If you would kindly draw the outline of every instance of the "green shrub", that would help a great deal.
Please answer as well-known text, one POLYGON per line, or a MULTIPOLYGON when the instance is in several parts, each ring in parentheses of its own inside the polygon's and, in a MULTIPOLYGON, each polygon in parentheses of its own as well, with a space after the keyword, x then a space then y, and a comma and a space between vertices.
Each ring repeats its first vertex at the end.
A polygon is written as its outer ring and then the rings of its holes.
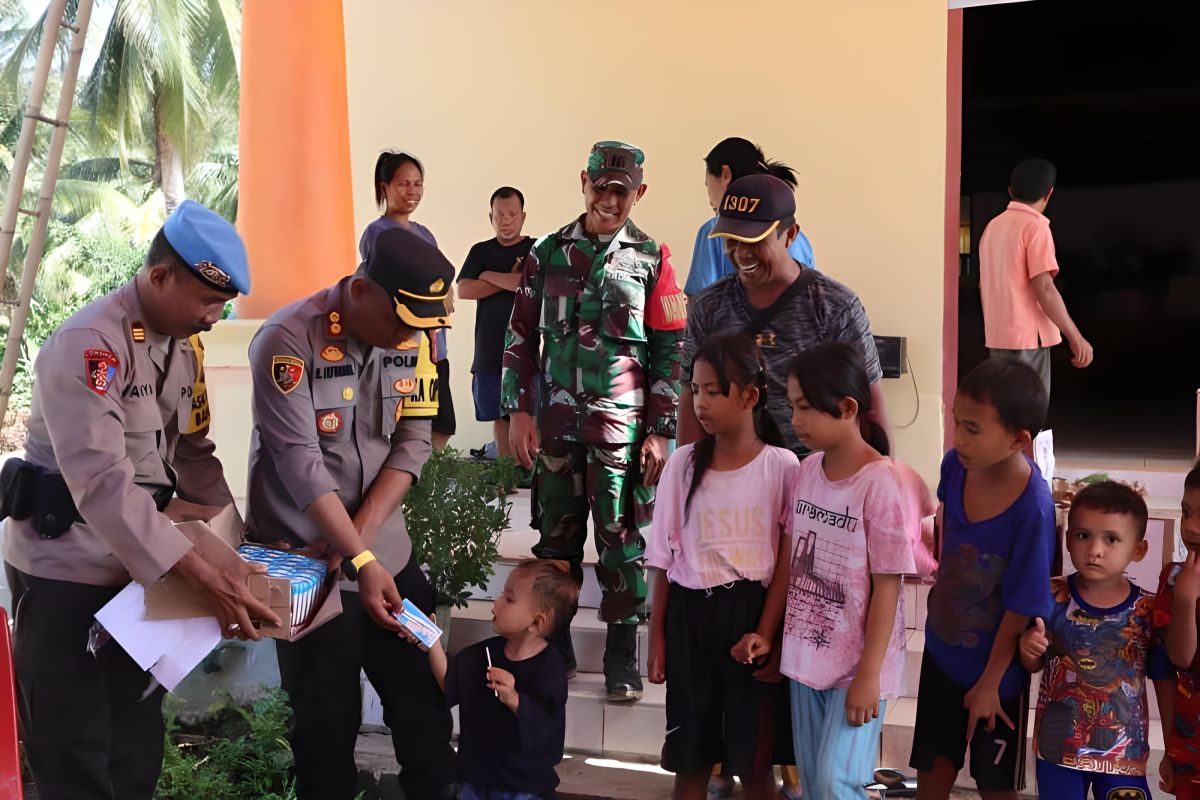
POLYGON ((281 689, 275 689, 247 708, 225 701, 215 706, 204 720, 194 725, 182 726, 170 711, 166 711, 167 733, 163 764, 155 796, 156 800, 244 800, 251 797, 260 800, 295 800, 293 757, 287 739, 291 715, 286 695, 281 689))
POLYGON ((426 565, 440 604, 466 607, 471 587, 484 588, 494 571, 499 534, 508 526, 511 504, 506 499, 516 475, 509 459, 488 463, 462 459, 459 450, 448 449, 434 452, 423 468, 421 478, 409 491, 403 504, 406 523, 417 560, 426 565))
MULTIPOLYGON (((48 240, 61 242, 44 260, 39 273, 22 342, 22 351, 14 383, 11 404, 17 408, 27 408, 31 399, 33 362, 42 344, 71 315, 88 303, 110 292, 130 279, 143 264, 145 250, 104 225, 69 225, 59 222, 52 222, 48 240)), ((6 346, 9 322, 7 316, 0 318, 0 359, 6 346)))

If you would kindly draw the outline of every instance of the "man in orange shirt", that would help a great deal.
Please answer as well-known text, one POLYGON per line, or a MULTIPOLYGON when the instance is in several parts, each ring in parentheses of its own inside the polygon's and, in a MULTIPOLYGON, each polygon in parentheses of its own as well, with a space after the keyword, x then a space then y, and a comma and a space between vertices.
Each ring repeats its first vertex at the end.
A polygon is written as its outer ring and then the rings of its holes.
POLYGON ((1087 367, 1093 360, 1092 346, 1081 334, 1070 316, 1053 280, 1059 271, 1049 221, 1043 214, 1054 189, 1056 170, 1053 164, 1043 159, 1029 159, 1019 163, 1012 171, 1009 191, 1013 202, 986 226, 980 242, 981 279, 980 284, 984 316, 986 344, 992 357, 1019 360, 1038 370, 1049 394, 1051 381, 1050 348, 1060 343, 1065 334, 1073 355, 1072 364, 1078 368, 1087 367))

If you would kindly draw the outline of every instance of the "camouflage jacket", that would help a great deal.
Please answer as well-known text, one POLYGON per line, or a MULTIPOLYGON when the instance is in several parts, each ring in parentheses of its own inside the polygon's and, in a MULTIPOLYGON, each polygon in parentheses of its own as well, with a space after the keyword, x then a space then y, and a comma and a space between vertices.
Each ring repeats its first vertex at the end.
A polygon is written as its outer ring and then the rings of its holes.
POLYGON ((507 411, 537 414, 542 437, 596 444, 629 444, 650 432, 674 438, 681 377, 682 331, 686 322, 685 298, 677 284, 667 248, 656 243, 629 221, 608 244, 588 238, 580 219, 538 240, 525 260, 521 283, 516 295, 503 358, 501 405, 507 411))

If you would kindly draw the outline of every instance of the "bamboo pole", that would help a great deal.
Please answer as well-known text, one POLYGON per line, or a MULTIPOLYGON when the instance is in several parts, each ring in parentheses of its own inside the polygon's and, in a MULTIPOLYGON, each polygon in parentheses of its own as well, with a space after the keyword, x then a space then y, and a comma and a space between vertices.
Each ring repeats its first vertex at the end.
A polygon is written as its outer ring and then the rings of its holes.
POLYGON ((0 230, 0 276, 7 276, 17 219, 23 194, 26 175, 31 159, 38 121, 40 116, 54 51, 57 41, 57 29, 63 21, 67 0, 52 0, 44 20, 43 31, 22 127, 15 150, 0 230))
MULTIPOLYGON (((93 4, 93 0, 79 0, 73 25, 68 26, 73 32, 55 119, 49 121, 28 109, 23 127, 38 121, 48 122, 54 126, 36 209, 34 225, 24 264, 17 303, 11 315, 6 348, 0 371, 0 421, 5 419, 37 275, 43 253, 54 189, 57 182, 81 60, 93 4)), ((57 4, 60 11, 58 24, 67 25, 61 14, 67 0, 54 0, 43 29, 43 47, 47 39, 56 40, 50 33, 51 13, 57 4)), ((42 76, 40 91, 44 93, 47 76, 42 76)), ((29 143, 32 150, 32 134, 29 143)))

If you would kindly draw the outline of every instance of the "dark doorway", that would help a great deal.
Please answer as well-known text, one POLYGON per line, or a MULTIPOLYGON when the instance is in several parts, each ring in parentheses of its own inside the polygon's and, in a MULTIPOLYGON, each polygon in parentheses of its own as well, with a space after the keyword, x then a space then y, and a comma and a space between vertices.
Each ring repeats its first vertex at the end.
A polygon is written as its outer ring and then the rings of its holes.
POLYGON ((1196 392, 1200 385, 1200 50, 1195 43, 1195 19, 1185 5, 1087 0, 1041 0, 966 10, 963 29, 962 154, 963 241, 971 244, 960 265, 959 368, 961 375, 985 357, 976 244, 987 222, 1005 208, 1010 168, 1024 157, 1050 158, 1058 168, 1058 185, 1046 213, 1051 221, 1061 270, 1057 283, 1073 318, 1096 351, 1095 363, 1085 371, 1070 367, 1067 346, 1056 348, 1050 418, 1058 452, 1178 459, 1195 454, 1196 392))

